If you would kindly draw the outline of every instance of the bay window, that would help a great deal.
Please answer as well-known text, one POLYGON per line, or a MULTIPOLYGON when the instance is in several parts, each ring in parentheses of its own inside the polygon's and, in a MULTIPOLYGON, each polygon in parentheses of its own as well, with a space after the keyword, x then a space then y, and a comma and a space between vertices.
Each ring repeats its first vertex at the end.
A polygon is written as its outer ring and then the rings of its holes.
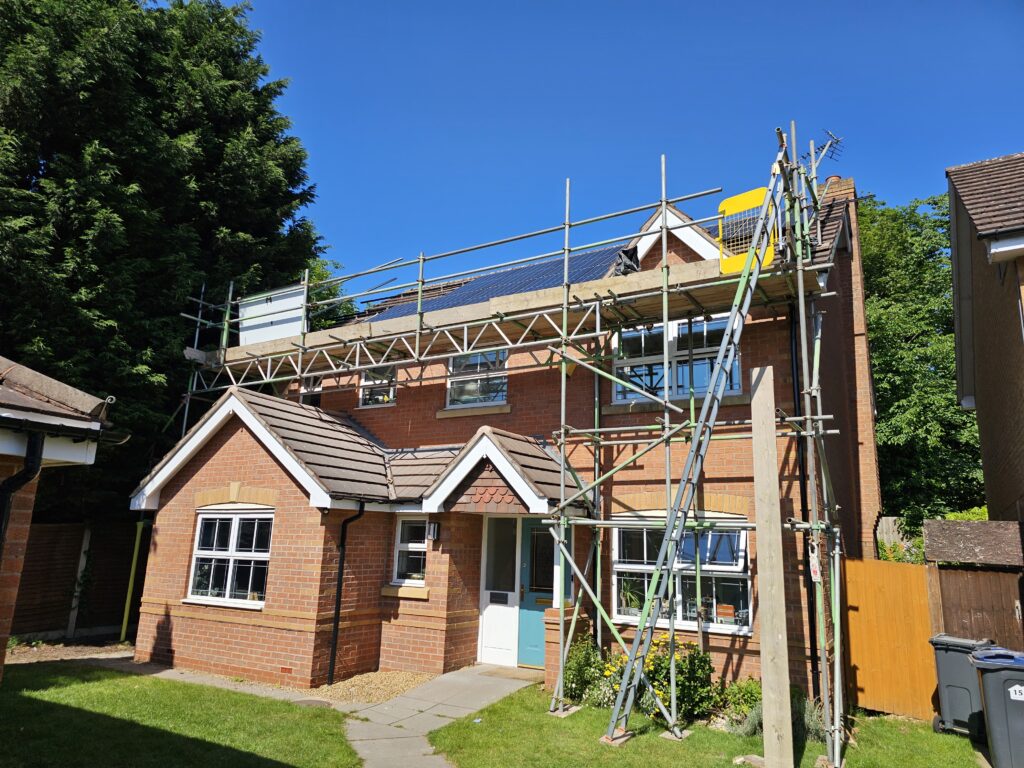
MULTIPOLYGON (((695 629, 699 610, 703 608, 706 625, 724 631, 747 631, 751 626, 750 595, 750 579, 746 553, 747 535, 745 531, 713 530, 685 533, 678 552, 675 572, 677 604, 675 611, 666 600, 660 618, 667 623, 674 614, 679 626, 695 629), (698 559, 700 574, 700 587, 698 595, 697 582, 698 559)), ((664 528, 622 528, 614 530, 613 549, 613 596, 615 618, 625 621, 636 621, 640 614, 664 535, 664 528)))

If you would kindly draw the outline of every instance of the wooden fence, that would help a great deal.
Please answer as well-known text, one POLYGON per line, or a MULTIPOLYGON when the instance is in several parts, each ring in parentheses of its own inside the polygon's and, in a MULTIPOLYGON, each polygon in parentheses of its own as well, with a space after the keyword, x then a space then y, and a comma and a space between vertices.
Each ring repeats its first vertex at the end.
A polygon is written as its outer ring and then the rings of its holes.
POLYGON ((936 687, 934 652, 928 641, 934 633, 929 607, 928 577, 925 566, 870 560, 845 560, 844 623, 847 696, 850 706, 930 720, 933 715, 933 697, 936 687))
POLYGON ((1022 578, 1019 572, 963 567, 938 567, 929 565, 929 569, 937 573, 941 594, 941 630, 951 635, 974 639, 987 638, 1002 646, 1024 652, 1024 635, 1021 616, 1022 578))

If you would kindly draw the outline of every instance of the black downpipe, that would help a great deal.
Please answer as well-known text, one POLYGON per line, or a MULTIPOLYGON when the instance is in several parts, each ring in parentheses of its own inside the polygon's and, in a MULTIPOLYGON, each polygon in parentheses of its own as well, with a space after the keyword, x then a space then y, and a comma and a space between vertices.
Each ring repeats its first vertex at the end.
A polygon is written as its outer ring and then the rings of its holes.
MULTIPOLYGON (((816 615, 813 596, 814 592, 814 585, 809 568, 805 567, 805 580, 808 599, 808 630, 810 635, 811 655, 811 669, 812 691, 815 698, 820 696, 819 666, 818 657, 816 615)), ((794 416, 798 417, 802 415, 801 394, 801 377, 798 359, 798 322, 794 306, 790 305, 789 317, 790 321, 790 346, 792 389, 794 408, 794 416)), ((799 487, 801 511, 801 517, 804 522, 810 521, 807 499, 808 495, 805 444, 804 438, 796 439, 799 471, 799 487)), ((804 547, 804 563, 809 562, 809 552, 805 536, 804 547)))
POLYGON ((0 562, 2 562, 4 545, 15 493, 34 479, 39 473, 41 469, 45 434, 41 432, 28 432, 27 437, 26 452, 22 469, 0 482, 0 562))
POLYGON ((357 514, 342 520, 338 546, 338 561, 337 576, 330 656, 328 675, 328 684, 334 683, 342 599, 344 566, 345 562, 348 531, 348 526, 362 517, 365 512, 365 502, 360 501, 357 514))

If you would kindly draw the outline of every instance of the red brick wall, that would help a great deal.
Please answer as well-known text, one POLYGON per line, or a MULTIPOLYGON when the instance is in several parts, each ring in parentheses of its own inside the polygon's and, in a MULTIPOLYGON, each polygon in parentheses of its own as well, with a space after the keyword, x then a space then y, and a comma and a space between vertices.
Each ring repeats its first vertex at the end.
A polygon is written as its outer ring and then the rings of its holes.
POLYGON ((136 648, 136 659, 287 685, 310 686, 314 680, 314 636, 321 619, 322 593, 321 570, 324 558, 325 530, 321 512, 309 506, 307 494, 295 483, 237 419, 231 419, 163 489, 151 540, 136 648), (265 607, 260 611, 184 603, 195 533, 196 492, 227 486, 232 482, 276 492, 275 513, 265 607))
POLYGON ((30 633, 66 630, 74 592, 84 527, 81 523, 30 525, 25 558, 11 632, 16 635, 30 633))
MULTIPOLYGON (((0 563, 0 681, 2 681, 3 667, 24 561, 37 485, 37 480, 22 487, 14 496, 0 563)), ((18 472, 23 465, 20 459, 3 456, 0 459, 0 479, 4 479, 18 472)))

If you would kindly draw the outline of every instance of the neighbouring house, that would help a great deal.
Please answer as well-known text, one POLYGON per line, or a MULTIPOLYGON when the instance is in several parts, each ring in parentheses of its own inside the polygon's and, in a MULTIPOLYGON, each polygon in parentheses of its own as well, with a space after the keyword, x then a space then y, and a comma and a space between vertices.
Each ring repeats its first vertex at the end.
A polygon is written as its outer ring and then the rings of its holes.
MULTIPOLYGON (((131 505, 154 516, 135 658, 287 685, 317 686, 335 678, 378 669, 443 672, 476 662, 554 669, 559 602, 568 594, 546 521, 561 498, 595 477, 595 467, 624 461, 640 442, 620 439, 571 443, 565 475, 553 436, 565 424, 641 435, 663 410, 636 391, 659 391, 668 375, 671 402, 688 409, 691 385, 700 406, 735 287, 724 282, 720 244, 681 211, 667 206, 671 323, 661 325, 661 214, 651 215, 631 244, 576 253, 569 259, 570 317, 580 348, 605 350, 604 365, 631 386, 617 385, 584 365, 569 365, 563 406, 559 370, 548 347, 562 312, 563 260, 553 259, 489 272, 415 292, 393 295, 338 327, 279 338, 271 328, 243 324, 240 346, 219 350, 207 361, 202 379, 234 382, 136 489, 131 505), (418 353, 410 364, 389 363, 396 348, 418 353), (661 370, 665 335, 671 344, 670 371, 661 370), (321 374, 299 381, 288 372, 315 370, 321 374)), ((820 384, 830 421, 826 444, 846 549, 853 556, 873 557, 875 522, 880 506, 854 184, 834 178, 823 207, 810 290, 824 315, 820 384)), ((756 537, 736 530, 688 537, 680 558, 675 621, 685 639, 697 641, 698 611, 705 619, 702 639, 723 677, 760 674, 756 537), (702 597, 697 605, 695 564, 699 556, 702 597)), ((600 487, 596 514, 633 525, 603 532, 600 588, 624 636, 631 637, 637 620, 637 596, 648 578, 665 511, 664 448, 631 463, 600 487)), ((762 277, 720 414, 723 421, 750 419, 750 369, 774 365, 776 404, 789 417, 800 413, 799 331, 792 268, 777 267, 762 277)), ((743 520, 753 518, 753 463, 748 440, 712 442, 704 469, 697 507, 709 518, 743 520)), ((785 582, 794 681, 810 686, 817 656, 810 577, 801 537, 786 539, 785 582)), ((782 516, 804 520, 809 509, 801 443, 782 430, 778 436, 782 516)), ((590 535, 580 529, 571 545, 582 563, 590 535)), ((686 453, 685 443, 670 455, 677 478, 686 453)), ((723 424, 720 431, 741 437, 747 426, 723 424)), ((583 498, 571 514, 589 514, 583 498)))
POLYGON ((949 184, 958 396, 962 407, 976 411, 989 518, 993 520, 1024 520, 1024 394, 1024 182, 1024 152, 946 169, 949 184))
POLYGON ((38 475, 43 468, 59 466, 89 465, 94 462, 98 443, 110 438, 107 410, 113 399, 101 400, 0 356, 0 479, 0 554, 0 677, 2 670, 29 540, 38 475))

